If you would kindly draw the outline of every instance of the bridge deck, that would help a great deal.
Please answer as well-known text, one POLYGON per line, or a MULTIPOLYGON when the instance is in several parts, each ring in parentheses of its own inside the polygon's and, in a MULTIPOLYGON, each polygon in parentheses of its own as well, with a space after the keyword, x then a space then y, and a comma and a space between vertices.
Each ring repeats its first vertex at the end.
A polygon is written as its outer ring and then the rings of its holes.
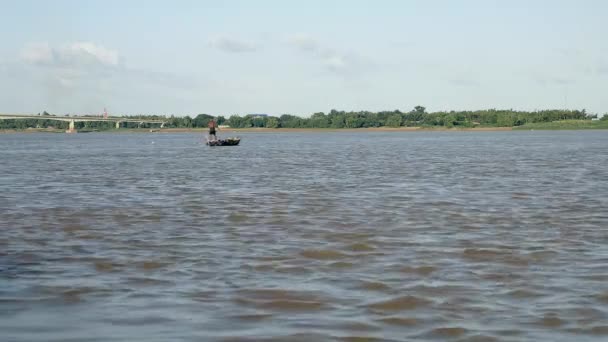
POLYGON ((68 121, 80 122, 89 121, 121 122, 151 123, 158 123, 162 124, 167 122, 162 120, 139 119, 133 118, 111 117, 106 118, 100 117, 74 116, 54 116, 40 115, 42 116, 34 115, 16 115, 0 114, 0 120, 4 119, 8 120, 11 119, 24 119, 45 120, 68 121))

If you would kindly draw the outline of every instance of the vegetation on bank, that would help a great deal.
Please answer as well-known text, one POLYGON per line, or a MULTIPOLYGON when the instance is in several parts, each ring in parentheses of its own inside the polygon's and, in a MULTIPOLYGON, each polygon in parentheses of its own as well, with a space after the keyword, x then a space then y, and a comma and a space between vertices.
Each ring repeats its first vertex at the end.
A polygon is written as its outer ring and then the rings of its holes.
MULTIPOLYGON (((387 127, 460 128, 485 127, 512 127, 526 129, 558 129, 566 126, 571 129, 579 128, 605 128, 599 122, 605 123, 608 119, 608 115, 603 116, 601 120, 593 120, 598 115, 590 115, 584 110, 543 110, 534 112, 495 109, 472 111, 426 112, 425 107, 417 106, 409 112, 391 111, 371 112, 367 111, 351 112, 332 110, 328 113, 319 112, 307 117, 303 117, 287 114, 276 117, 272 116, 250 115, 241 116, 233 115, 227 118, 220 116, 215 117, 207 114, 200 114, 194 117, 186 116, 167 116, 145 115, 125 116, 124 118, 134 119, 163 120, 166 128, 205 128, 210 119, 215 118, 219 125, 225 125, 236 128, 352 128, 387 127)), ((50 128, 67 129, 68 122, 50 120, 52 115, 45 112, 39 119, 0 120, 0 129, 50 128)), ((115 122, 75 122, 77 130, 115 130, 115 122)), ((158 128, 158 124, 121 123, 121 128, 158 128)))
POLYGON ((522 126, 514 127, 514 129, 523 130, 568 130, 591 129, 608 129, 608 116, 604 116, 601 120, 565 120, 549 122, 530 123, 522 126))

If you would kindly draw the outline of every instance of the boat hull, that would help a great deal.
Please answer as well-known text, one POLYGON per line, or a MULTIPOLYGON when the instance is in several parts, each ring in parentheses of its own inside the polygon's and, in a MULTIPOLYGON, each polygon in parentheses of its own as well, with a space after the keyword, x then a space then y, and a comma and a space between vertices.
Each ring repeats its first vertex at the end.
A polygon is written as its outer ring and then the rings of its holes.
POLYGON ((228 139, 208 140, 205 145, 212 146, 235 146, 239 145, 240 141, 240 138, 228 138, 228 139))

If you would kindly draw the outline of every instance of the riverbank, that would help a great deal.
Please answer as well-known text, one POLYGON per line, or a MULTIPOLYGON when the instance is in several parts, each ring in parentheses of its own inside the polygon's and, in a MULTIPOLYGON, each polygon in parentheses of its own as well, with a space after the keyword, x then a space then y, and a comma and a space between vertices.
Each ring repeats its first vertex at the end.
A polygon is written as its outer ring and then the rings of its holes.
MULTIPOLYGON (((608 129, 608 121, 570 120, 552 122, 528 124, 522 126, 510 127, 475 127, 471 128, 463 127, 457 127, 449 128, 441 126, 409 127, 381 127, 359 128, 253 128, 223 128, 218 131, 218 135, 246 133, 297 133, 348 132, 401 132, 434 131, 449 132, 447 131, 478 132, 507 131, 518 130, 578 130, 601 129, 608 129)), ((122 129, 100 130, 81 130, 77 133, 92 133, 96 132, 117 133, 195 133, 206 134, 209 130, 206 128, 134 128, 120 128, 122 129)), ((7 133, 65 133, 64 129, 44 128, 28 128, 23 130, 11 129, 6 129, 0 130, 0 134, 7 133)))
MULTIPOLYGON (((434 127, 400 127, 396 128, 390 127, 375 127, 371 128, 296 128, 225 128, 218 131, 218 134, 233 132, 238 133, 265 133, 288 132, 294 132, 299 133, 304 132, 400 132, 423 131, 508 131, 512 129, 511 127, 494 127, 472 128, 456 128, 434 127)), ((206 128, 202 129, 198 128, 167 128, 162 130, 162 132, 208 132, 206 128)))
POLYGON ((515 130, 578 130, 601 129, 608 129, 608 120, 563 120, 561 121, 547 122, 535 123, 527 124, 522 126, 514 127, 515 130))
MULTIPOLYGON (((362 128, 261 128, 255 128, 225 128, 218 131, 218 135, 233 133, 269 133, 286 132, 301 133, 312 132, 316 133, 321 132, 402 132, 425 131, 511 131, 512 127, 487 127, 465 128, 427 127, 384 127, 362 128)), ((157 129, 142 128, 138 129, 134 128, 122 128, 118 129, 93 131, 78 131, 78 133, 100 132, 115 133, 208 133, 208 128, 167 128, 157 129)), ((64 133, 66 130, 54 129, 26 129, 22 130, 10 129, 0 130, 0 133, 64 133)))
POLYGON ((65 130, 56 129, 52 128, 28 128, 26 129, 0 129, 0 134, 25 133, 65 133, 65 130))

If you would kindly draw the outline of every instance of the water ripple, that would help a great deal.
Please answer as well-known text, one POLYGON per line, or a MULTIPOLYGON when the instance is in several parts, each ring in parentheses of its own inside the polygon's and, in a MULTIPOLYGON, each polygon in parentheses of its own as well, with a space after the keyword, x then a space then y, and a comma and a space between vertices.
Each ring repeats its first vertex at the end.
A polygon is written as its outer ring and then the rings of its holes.
POLYGON ((608 335, 608 234, 608 171, 608 136, 603 132, 495 132, 337 133, 243 134, 243 145, 232 148, 209 148, 200 143, 200 136, 185 134, 77 134, 0 135, 4 161, 0 166, 0 322, 5 341, 201 341, 401 341, 405 340, 504 341, 604 341, 608 335))

